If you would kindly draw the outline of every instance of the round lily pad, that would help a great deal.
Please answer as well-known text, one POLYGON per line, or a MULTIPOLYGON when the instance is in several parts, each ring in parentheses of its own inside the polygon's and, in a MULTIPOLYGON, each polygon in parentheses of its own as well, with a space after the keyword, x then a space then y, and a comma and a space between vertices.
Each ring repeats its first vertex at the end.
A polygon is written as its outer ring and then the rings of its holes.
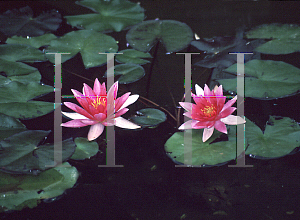
POLYGON ((98 31, 100 32, 105 31, 111 31, 111 30, 119 32, 125 28, 129 26, 134 25, 140 22, 144 19, 144 9, 138 4, 125 0, 108 0, 110 1, 102 0, 85 0, 81 1, 77 1, 76 4, 86 7, 90 9, 96 13, 91 14, 87 14, 71 16, 64 16, 71 25, 81 29, 83 28, 98 31))
POLYGON ((80 52, 84 63, 85 67, 88 68, 99 66, 107 62, 107 55, 98 53, 114 53, 118 51, 118 46, 114 38, 104 34, 95 31, 89 30, 82 30, 70 32, 63 36, 55 40, 51 41, 49 46, 46 51, 46 56, 50 62, 55 63, 55 54, 47 54, 50 53, 71 53, 69 54, 61 54, 61 61, 62 63, 70 59, 80 52))
POLYGON ((228 132, 228 141, 224 141, 212 143, 215 140, 222 134, 215 129, 212 136, 205 142, 202 141, 203 131, 205 129, 190 129, 184 131, 191 135, 192 149, 192 159, 191 164, 185 164, 185 159, 184 138, 184 132, 177 132, 170 137, 165 144, 165 150, 170 158, 175 162, 179 164, 191 165, 196 166, 217 166, 225 163, 236 158, 236 126, 229 126, 230 128, 228 132))
POLYGON ((148 108, 144 109, 137 111, 135 116, 131 117, 130 119, 132 122, 145 127, 152 127, 157 125, 165 121, 166 120, 166 116, 165 113, 157 109, 151 108, 148 108))
MULTIPOLYGON (((263 60, 251 60, 245 64, 245 97, 250 97, 260 99, 271 99, 278 98, 289 95, 293 95, 300 90, 300 70, 294 66, 281 61, 263 60)), ((217 81, 222 85, 225 90, 230 91, 236 91, 236 85, 237 81, 235 77, 231 79, 218 79, 217 81)), ((235 74, 237 74, 237 64, 236 63, 223 71, 235 74)))
POLYGON ((266 24, 257 27, 250 31, 246 34, 247 38, 255 38, 272 39, 272 40, 256 48, 255 51, 262 53, 269 54, 287 54, 296 52, 300 51, 300 26, 293 24, 266 24))
POLYGON ((57 37, 53 34, 44 34, 44 35, 36 37, 22 37, 14 36, 10 38, 9 37, 6 41, 7 44, 22 44, 29 45, 33 47, 38 48, 42 46, 49 45, 51 40, 57 39, 57 37))
POLYGON ((170 20, 151 20, 149 21, 145 21, 135 26, 128 31, 126 38, 129 44, 135 49, 140 51, 147 52, 153 47, 158 40, 162 42, 166 48, 167 52, 174 52, 179 51, 187 47, 193 39, 193 33, 190 27, 184 23, 178 21, 170 20))
MULTIPOLYGON (((127 84, 135 82, 142 78, 145 74, 144 68, 142 66, 134 64, 121 64, 115 66, 115 73, 114 71, 115 76, 122 75, 118 78, 118 82, 121 84, 127 84)), ((107 77, 107 71, 104 76, 105 77, 107 77)))
POLYGON ((270 116, 264 131, 263 131, 251 121, 246 119, 245 131, 247 140, 249 145, 246 151, 246 154, 254 158, 260 159, 269 159, 281 157, 289 154, 296 148, 300 146, 300 128, 299 124, 290 118, 286 117, 270 116))
POLYGON ((76 149, 74 153, 71 158, 71 159, 78 160, 83 160, 91 157, 95 155, 96 155, 99 150, 99 148, 98 144, 94 141, 88 141, 87 138, 78 137, 76 138, 75 139, 76 149))
POLYGON ((123 54, 117 54, 116 57, 116 61, 120 62, 121 63, 129 63, 142 65, 151 62, 140 58, 152 58, 152 56, 148 53, 146 53, 132 49, 126 49, 118 52, 123 54))

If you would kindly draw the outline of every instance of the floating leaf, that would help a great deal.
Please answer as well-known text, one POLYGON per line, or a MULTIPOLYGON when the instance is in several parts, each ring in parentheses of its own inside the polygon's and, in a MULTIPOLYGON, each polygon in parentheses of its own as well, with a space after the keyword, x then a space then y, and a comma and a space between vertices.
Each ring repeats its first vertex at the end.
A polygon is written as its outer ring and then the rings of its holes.
MULTIPOLYGON (((145 75, 145 72, 143 67, 139 65, 131 64, 121 64, 115 66, 115 73, 114 71, 115 76, 120 75, 122 76, 118 79, 118 82, 121 84, 127 84, 138 81, 140 79, 145 75)), ((107 77, 107 71, 104 76, 105 77, 107 77)))
POLYGON ((168 53, 169 52, 174 52, 179 51, 185 48, 189 45, 193 38, 193 33, 189 26, 184 23, 178 21, 170 20, 152 20, 148 21, 145 21, 135 26, 128 31, 126 38, 129 44, 135 49, 140 51, 147 52, 153 47, 159 39, 164 45, 168 53))
POLYGON ((19 120, 1 113, 0 114, 0 141, 17 133, 27 130, 24 124, 22 124, 19 120))
POLYGON ((298 25, 288 24, 266 24, 257 27, 247 33, 247 38, 254 38, 273 39, 255 49, 255 50, 261 53, 270 54, 287 54, 296 52, 300 51, 300 28, 298 25))
MULTIPOLYGON (((23 173, 27 174, 34 173, 38 173, 52 167, 46 167, 54 164, 54 145, 50 144, 38 145, 42 139, 50 133, 50 131, 28 130, 16 134, 5 139, 0 142, 1 149, 0 160, 0 166, 2 171, 16 173, 23 173)), ((74 153, 76 145, 72 140, 72 138, 62 141, 62 161, 66 161, 74 153)))
MULTIPOLYGON (((212 143, 215 140, 222 134, 215 130, 212 136, 205 142, 202 141, 203 129, 190 129, 185 131, 192 135, 192 164, 186 164, 184 165, 205 166, 213 166, 222 164, 236 158, 236 126, 229 126, 230 128, 228 134, 228 141, 224 141, 212 143)), ((165 144, 165 150, 168 154, 168 155, 175 163, 184 164, 184 157, 185 153, 184 144, 184 132, 177 132, 169 138, 165 144)))
POLYGON ((165 121, 166 121, 166 117, 165 113, 157 109, 151 108, 148 108, 137 111, 137 112, 135 116, 130 118, 130 120, 134 123, 135 123, 144 127, 152 127, 157 125, 165 121))
POLYGON ((42 51, 41 51, 36 48, 32 47, 28 45, 12 44, 3 44, 5 45, 0 45, 0 59, 8 61, 16 61, 31 62, 42 61, 46 61, 46 59, 42 51))
POLYGON ((49 12, 43 13, 37 17, 33 19, 33 13, 32 9, 28 6, 18 9, 9 10, 4 13, 0 16, 0 31, 4 33, 9 36, 17 35, 25 37, 28 36, 39 36, 43 34, 48 31, 54 31, 58 29, 59 25, 62 21, 61 16, 57 11, 53 10, 49 12))
POLYGON ((82 1, 77 1, 76 4, 86 7, 97 13, 91 14, 87 14, 71 16, 64 16, 70 24, 78 28, 83 28, 98 31, 100 32, 105 31, 109 31, 113 30, 119 32, 125 28, 132 25, 136 24, 140 22, 144 19, 144 9, 138 4, 134 3, 124 0, 112 0, 108 1, 104 0, 86 0, 82 1))
POLYGON ((8 211, 13 210, 20 210, 26 207, 32 208, 37 206, 43 199, 48 199, 56 197, 63 194, 66 189, 72 188, 75 184, 78 178, 79 174, 75 167, 66 167, 71 165, 68 163, 63 163, 61 167, 56 167, 48 170, 44 172, 37 176, 29 175, 13 175, 0 172, 0 212, 8 211))
POLYGON ((76 149, 74 153, 71 158, 71 159, 78 160, 83 160, 87 158, 89 158, 95 155, 96 155, 99 150, 99 146, 98 146, 97 142, 93 141, 88 141, 87 138, 78 137, 76 138, 75 139, 76 149))
MULTIPOLYGON (((107 58, 106 54, 98 54, 101 53, 114 53, 118 51, 118 46, 116 42, 113 38, 109 36, 95 31, 89 30, 82 30, 70 32, 56 40, 52 40, 49 47, 47 48, 46 53, 60 53, 62 52, 71 54, 65 54, 61 55, 62 63, 69 59, 73 57, 80 52, 84 63, 85 67, 88 68, 99 66, 107 62, 107 58)), ((46 54, 46 56, 50 62, 55 63, 55 58, 54 54, 46 54)))
POLYGON ((22 44, 29 45, 33 47, 38 48, 42 46, 49 45, 51 40, 57 39, 57 37, 53 34, 44 34, 44 35, 37 37, 22 37, 14 36, 10 38, 9 37, 6 41, 7 44, 22 44))
POLYGON ((125 50, 119 51, 119 53, 124 53, 122 54, 117 54, 116 57, 116 61, 123 63, 129 64, 127 63, 129 63, 142 65, 150 62, 150 61, 142 59, 139 58, 152 58, 150 54, 148 53, 146 53, 132 49, 127 49, 125 50))
POLYGON ((295 148, 300 146, 300 127, 298 123, 291 119, 287 117, 282 117, 270 116, 269 120, 266 125, 265 132, 261 131, 259 127, 249 120, 246 120, 247 122, 245 126, 246 136, 249 145, 246 151, 246 154, 258 159, 263 158, 276 158, 284 156, 291 153, 295 148))
MULTIPOLYGON (((300 90, 300 70, 292 65, 285 63, 281 61, 263 60, 251 60, 245 64, 245 97, 249 97, 261 99, 272 99, 277 98, 295 93, 300 90)), ((226 79, 216 80, 223 86, 225 90, 229 91, 236 91, 236 77, 231 79, 226 79)), ((237 75, 237 65, 235 64, 224 70, 231 73, 237 75)))
POLYGON ((39 83, 33 82, 27 84, 23 84, 17 81, 13 81, 0 87, 0 113, 1 113, 17 118, 23 119, 27 119, 41 116, 49 113, 55 109, 53 103, 38 101, 28 101, 36 97, 43 95, 47 93, 53 92, 53 87, 45 85, 40 85, 39 83))

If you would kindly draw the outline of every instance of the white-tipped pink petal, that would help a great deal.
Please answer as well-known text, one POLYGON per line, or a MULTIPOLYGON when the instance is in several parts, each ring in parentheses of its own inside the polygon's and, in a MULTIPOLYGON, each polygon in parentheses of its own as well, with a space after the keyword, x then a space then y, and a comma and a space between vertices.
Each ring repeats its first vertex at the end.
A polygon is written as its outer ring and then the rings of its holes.
POLYGON ((99 123, 92 125, 89 131, 88 136, 88 140, 91 141, 99 137, 102 133, 104 129, 104 125, 100 124, 102 123, 99 123))
POLYGON ((179 102, 180 105, 187 111, 191 111, 192 109, 192 103, 184 102, 179 102))
POLYGON ((88 118, 78 113, 75 113, 71 112, 73 113, 66 112, 62 112, 62 114, 69 118, 74 119, 88 119, 88 118))
POLYGON ((203 135, 203 139, 202 137, 203 142, 205 142, 212 136, 214 129, 214 127, 210 127, 212 128, 204 128, 203 135))
POLYGON ((199 96, 204 96, 204 90, 197 84, 195 85, 196 95, 199 96))
POLYGON ((136 129, 141 128, 140 126, 133 123, 121 117, 119 117, 115 119, 115 126, 122 128, 132 129, 136 129))
POLYGON ((221 118, 220 120, 224 123, 230 125, 234 125, 246 123, 246 122, 243 118, 239 116, 230 115, 225 118, 221 118))
POLYGON ((181 125, 178 129, 181 130, 188 129, 192 129, 193 126, 192 125, 193 120, 190 120, 181 125))
POLYGON ((119 110, 120 110, 132 104, 137 101, 137 100, 139 97, 139 95, 130 95, 128 98, 120 108, 119 110))
POLYGON ((62 123, 61 126, 66 127, 71 127, 73 128, 84 127, 88 125, 83 123, 82 124, 81 119, 74 119, 76 120, 72 120, 65 123, 62 123))
POLYGON ((93 90, 96 95, 100 96, 101 86, 100 82, 99 82, 98 78, 96 78, 94 84, 93 90))

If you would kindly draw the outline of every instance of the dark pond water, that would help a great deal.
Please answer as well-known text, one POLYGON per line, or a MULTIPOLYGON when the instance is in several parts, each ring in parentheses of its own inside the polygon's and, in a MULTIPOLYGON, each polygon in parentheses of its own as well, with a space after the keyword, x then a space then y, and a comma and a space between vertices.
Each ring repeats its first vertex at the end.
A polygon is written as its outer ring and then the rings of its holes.
MULTIPOLYGON (((48 203, 43 202, 35 208, 0 215, 2 219, 104 219, 167 220, 184 219, 188 220, 211 219, 300 219, 299 195, 300 191, 300 153, 270 160, 258 160, 245 156, 246 164, 251 164, 254 168, 230 168, 226 165, 206 168, 178 168, 164 151, 164 144, 173 133, 177 132, 176 122, 168 116, 168 120, 156 128, 132 131, 116 128, 116 164, 123 164, 124 168, 98 168, 99 164, 105 163, 104 154, 98 154, 89 160, 69 162, 81 172, 76 187, 67 191, 63 196, 48 203)), ((145 9, 146 21, 157 18, 175 20, 186 23, 199 36, 208 38, 216 36, 234 36, 239 27, 249 30, 257 25, 269 23, 286 23, 299 24, 299 2, 255 1, 177 1, 173 0, 157 1, 143 0, 139 3, 145 9)), ((146 97, 175 114, 175 109, 170 93, 171 93, 177 105, 184 93, 184 56, 173 54, 167 55, 163 46, 159 46, 152 72, 150 87, 148 93, 146 89, 149 80, 148 74, 152 64, 145 64, 146 76, 137 82, 127 86, 120 86, 120 90, 129 90, 133 93, 146 97)), ((270 115, 289 117, 300 123, 300 94, 282 99, 267 100, 245 99, 245 115, 263 129, 270 115)), ((91 85, 94 79, 105 72, 105 66, 85 70, 80 57, 80 55, 63 64, 63 85, 62 94, 71 94, 71 88, 81 91, 83 82, 91 85), (71 72, 80 73, 84 78, 76 76, 71 72)), ((37 15, 44 10, 56 9, 64 16, 80 12, 80 6, 67 7, 62 1, 44 2, 8 2, 2 3, 1 13, 9 9, 22 7, 29 5, 37 15)), ((29 130, 53 130, 53 113, 33 120, 22 121, 29 130)), ((53 67, 51 63, 38 63, 34 64, 41 71, 43 83, 53 86, 53 67)), ((287 55, 265 55, 262 59, 282 60, 299 68, 299 52, 287 55)), ((192 66, 194 83, 201 85, 209 82, 210 69, 200 76, 205 69, 200 67, 192 66)), ((86 137, 89 127, 78 129, 63 128, 63 139, 71 137, 86 137)), ((120 50, 126 48, 125 31, 118 33, 110 33, 119 43, 120 50)), ((55 34, 61 36, 73 29, 66 25, 64 20, 62 25, 55 34)), ((137 110, 146 106, 138 101, 125 116, 126 119, 137 110)), ((42 99, 50 102, 54 100, 52 93, 42 99)), ((48 138, 49 142, 54 141, 52 132, 48 138)), ((104 133, 97 141, 101 143, 105 137, 104 133)), ((183 51, 196 52, 193 48, 188 48, 183 51)), ((233 165, 236 161, 231 161, 227 164, 233 165)), ((75 101, 72 99, 64 101, 75 101)))

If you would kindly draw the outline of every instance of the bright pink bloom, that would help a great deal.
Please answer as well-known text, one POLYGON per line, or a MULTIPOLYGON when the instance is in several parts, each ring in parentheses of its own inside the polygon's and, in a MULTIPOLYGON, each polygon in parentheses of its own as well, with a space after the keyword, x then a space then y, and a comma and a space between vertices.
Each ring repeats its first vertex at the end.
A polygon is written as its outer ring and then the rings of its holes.
POLYGON ((139 95, 129 95, 132 93, 129 92, 120 97, 116 99, 118 88, 118 82, 115 82, 110 89, 106 95, 106 91, 105 82, 101 85, 97 78, 96 78, 93 89, 84 83, 83 94, 73 89, 71 90, 77 100, 83 108, 82 108, 75 104, 70 102, 63 102, 67 107, 73 110, 78 113, 61 112, 66 116, 74 120, 69 121, 61 124, 61 126, 68 127, 82 127, 86 126, 91 125, 88 135, 88 140, 90 141, 95 139, 99 137, 102 133, 104 129, 104 126, 112 126, 114 125, 123 128, 136 129, 141 127, 121 117, 119 117, 129 110, 127 106, 133 103, 138 99, 139 95))
POLYGON ((219 131, 223 133, 227 134, 226 124, 230 125, 234 125, 241 124, 247 122, 239 116, 235 116, 231 115, 236 109, 235 107, 230 107, 236 102, 237 96, 236 96, 224 105, 226 98, 223 94, 222 85, 218 86, 215 86, 214 90, 210 91, 209 87, 205 84, 204 90, 196 84, 196 94, 191 94, 196 104, 185 102, 178 102, 184 109, 189 111, 183 114, 193 120, 188 121, 181 125, 178 129, 200 129, 204 128, 203 136, 202 140, 204 142, 212 136, 215 127, 219 131))

